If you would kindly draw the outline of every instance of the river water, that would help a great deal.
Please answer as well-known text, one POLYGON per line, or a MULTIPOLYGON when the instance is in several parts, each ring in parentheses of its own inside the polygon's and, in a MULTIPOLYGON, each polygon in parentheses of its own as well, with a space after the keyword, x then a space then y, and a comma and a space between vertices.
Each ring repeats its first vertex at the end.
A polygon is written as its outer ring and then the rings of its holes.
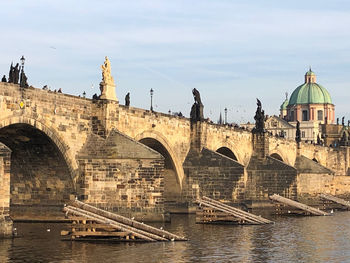
MULTIPOLYGON (((125 262, 129 263, 138 262, 225 262, 350 262, 350 212, 339 212, 330 217, 274 217, 275 223, 271 225, 255 226, 209 225, 195 224, 195 215, 172 215, 172 222, 163 225, 164 229, 168 230, 176 234, 188 237, 190 241, 182 242, 132 243, 94 243, 61 241, 60 232, 67 225, 55 223, 15 223, 19 238, 0 241, 0 262, 125 262)), ((153 224, 159 227, 163 224, 153 224)))

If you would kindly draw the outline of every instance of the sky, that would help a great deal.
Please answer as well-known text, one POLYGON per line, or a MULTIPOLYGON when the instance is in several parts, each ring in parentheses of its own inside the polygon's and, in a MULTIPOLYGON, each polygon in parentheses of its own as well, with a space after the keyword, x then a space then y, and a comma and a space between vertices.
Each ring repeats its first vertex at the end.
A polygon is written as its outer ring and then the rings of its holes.
POLYGON ((150 109, 150 89, 154 89, 153 102, 155 112, 181 112, 188 117, 193 100, 192 88, 199 89, 204 107, 204 115, 214 121, 218 120, 221 111, 224 117, 224 108, 228 109, 227 118, 229 122, 241 123, 253 120, 256 108, 256 98, 260 99, 267 115, 279 114, 279 108, 285 98, 285 93, 291 94, 295 88, 304 82, 304 75, 310 66, 317 76, 317 82, 328 90, 336 107, 336 117, 350 119, 350 76, 350 0, 311 0, 307 1, 253 0, 182 0, 109 1, 69 0, 2 0, 0 11, 0 75, 8 74, 11 62, 17 63, 22 55, 26 57, 25 70, 29 84, 41 89, 46 84, 53 90, 61 88, 64 94, 80 95, 85 91, 90 98, 95 93, 99 94, 99 84, 102 78, 100 69, 106 55, 110 59, 118 100, 123 104, 126 93, 130 91, 130 106, 150 109))

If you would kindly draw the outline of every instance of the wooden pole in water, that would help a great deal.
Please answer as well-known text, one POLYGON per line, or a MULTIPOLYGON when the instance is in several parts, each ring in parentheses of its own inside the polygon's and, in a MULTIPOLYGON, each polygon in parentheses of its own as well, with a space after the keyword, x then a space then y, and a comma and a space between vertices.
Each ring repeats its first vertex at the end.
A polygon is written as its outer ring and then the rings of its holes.
POLYGON ((205 206, 210 207, 219 211, 226 212, 224 213, 230 214, 236 217, 244 220, 252 224, 260 224, 260 223, 254 220, 248 218, 235 212, 229 210, 218 205, 214 205, 204 200, 200 200, 199 203, 204 205, 205 206))
POLYGON ((273 222, 260 216, 255 215, 242 210, 225 204, 223 203, 207 197, 203 196, 203 200, 209 201, 215 205, 217 205, 227 209, 233 212, 237 213, 242 216, 250 219, 259 223, 263 223, 268 224, 273 223, 273 222))
POLYGON ((168 241, 168 240, 162 237, 157 236, 129 226, 127 226, 117 222, 110 219, 105 218, 96 214, 74 207, 70 206, 66 206, 65 208, 64 206, 64 211, 76 215, 86 217, 97 222, 110 225, 121 231, 128 232, 132 233, 135 236, 148 241, 168 241))
POLYGON ((288 205, 302 210, 314 215, 322 215, 326 216, 330 215, 330 214, 319 209, 314 208, 309 206, 295 201, 278 195, 276 194, 273 195, 269 197, 272 200, 288 205))
POLYGON ((130 219, 126 217, 100 209, 88 204, 82 202, 78 200, 75 200, 73 205, 82 209, 99 215, 113 220, 123 224, 137 228, 171 240, 178 241, 186 241, 187 239, 171 233, 167 231, 156 228, 139 222, 135 220, 130 219))
POLYGON ((350 202, 340 198, 330 195, 324 194, 320 194, 320 197, 324 199, 329 200, 342 205, 346 207, 350 208, 350 202))

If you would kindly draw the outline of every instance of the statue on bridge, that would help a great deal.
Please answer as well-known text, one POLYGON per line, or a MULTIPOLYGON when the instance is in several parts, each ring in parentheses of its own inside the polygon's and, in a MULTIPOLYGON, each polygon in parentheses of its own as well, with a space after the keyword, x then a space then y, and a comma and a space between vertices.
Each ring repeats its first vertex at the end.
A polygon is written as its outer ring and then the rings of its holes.
POLYGON ((104 84, 114 85, 114 80, 112 76, 111 75, 111 67, 110 62, 107 56, 106 55, 105 60, 104 64, 101 66, 102 72, 102 82, 106 83, 104 84))
POLYGON ((102 80, 100 83, 100 88, 101 92, 100 99, 104 99, 118 101, 115 92, 116 84, 115 86, 114 80, 111 74, 111 65, 109 60, 107 56, 106 55, 105 60, 103 65, 101 65, 102 73, 102 80))
POLYGON ((262 105, 259 99, 257 99, 257 109, 254 117, 255 121, 255 128, 253 129, 253 133, 261 133, 261 134, 265 132, 264 129, 264 123, 265 119, 264 110, 262 110, 262 105))
POLYGON ((23 70, 21 71, 20 80, 20 87, 22 88, 26 88, 28 87, 27 78, 23 70))
POLYGON ((343 116, 342 119, 342 126, 345 126, 345 116, 343 116))
POLYGON ((125 97, 125 106, 129 107, 130 105, 130 93, 128 92, 125 97))
POLYGON ((9 74, 8 83, 18 84, 19 80, 19 74, 20 70, 19 68, 19 64, 18 62, 14 68, 13 63, 11 63, 9 74))
POLYGON ((2 78, 1 82, 7 82, 6 76, 5 74, 2 78))
POLYGON ((341 146, 349 146, 349 140, 348 135, 346 130, 344 130, 339 144, 341 146))
POLYGON ((202 121, 204 118, 203 109, 204 107, 201 100, 199 91, 195 88, 192 91, 192 93, 194 97, 194 103, 192 106, 190 116, 191 121, 202 121))

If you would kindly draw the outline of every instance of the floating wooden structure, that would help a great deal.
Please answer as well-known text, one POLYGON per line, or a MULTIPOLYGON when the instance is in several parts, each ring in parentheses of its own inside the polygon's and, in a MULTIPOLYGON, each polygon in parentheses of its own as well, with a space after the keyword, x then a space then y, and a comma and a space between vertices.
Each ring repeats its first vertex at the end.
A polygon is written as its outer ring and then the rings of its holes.
POLYGON ((107 241, 116 241, 120 242, 125 241, 184 241, 188 239, 171 233, 167 231, 153 227, 126 217, 122 216, 100 209, 77 200, 75 200, 72 204, 64 207, 63 211, 67 213, 65 214, 72 219, 71 229, 68 231, 62 231, 60 234, 67 237, 71 240, 87 240, 96 241, 100 240, 107 241))
POLYGON ((269 198, 275 202, 276 202, 276 213, 279 214, 296 214, 311 215, 322 216, 320 215, 326 216, 330 215, 330 214, 326 212, 319 209, 315 208, 309 206, 295 201, 281 196, 276 194, 273 195, 269 197, 269 198))
POLYGON ((207 197, 203 197, 196 201, 199 205, 196 212, 196 223, 206 223, 239 224, 249 224, 251 225, 266 224, 274 223, 269 220, 234 207, 227 205, 223 203, 207 197))
POLYGON ((348 210, 350 210, 350 202, 345 200, 331 195, 325 194, 320 194, 321 199, 328 201, 332 201, 330 202, 335 203, 337 204, 342 206, 340 208, 348 210))

